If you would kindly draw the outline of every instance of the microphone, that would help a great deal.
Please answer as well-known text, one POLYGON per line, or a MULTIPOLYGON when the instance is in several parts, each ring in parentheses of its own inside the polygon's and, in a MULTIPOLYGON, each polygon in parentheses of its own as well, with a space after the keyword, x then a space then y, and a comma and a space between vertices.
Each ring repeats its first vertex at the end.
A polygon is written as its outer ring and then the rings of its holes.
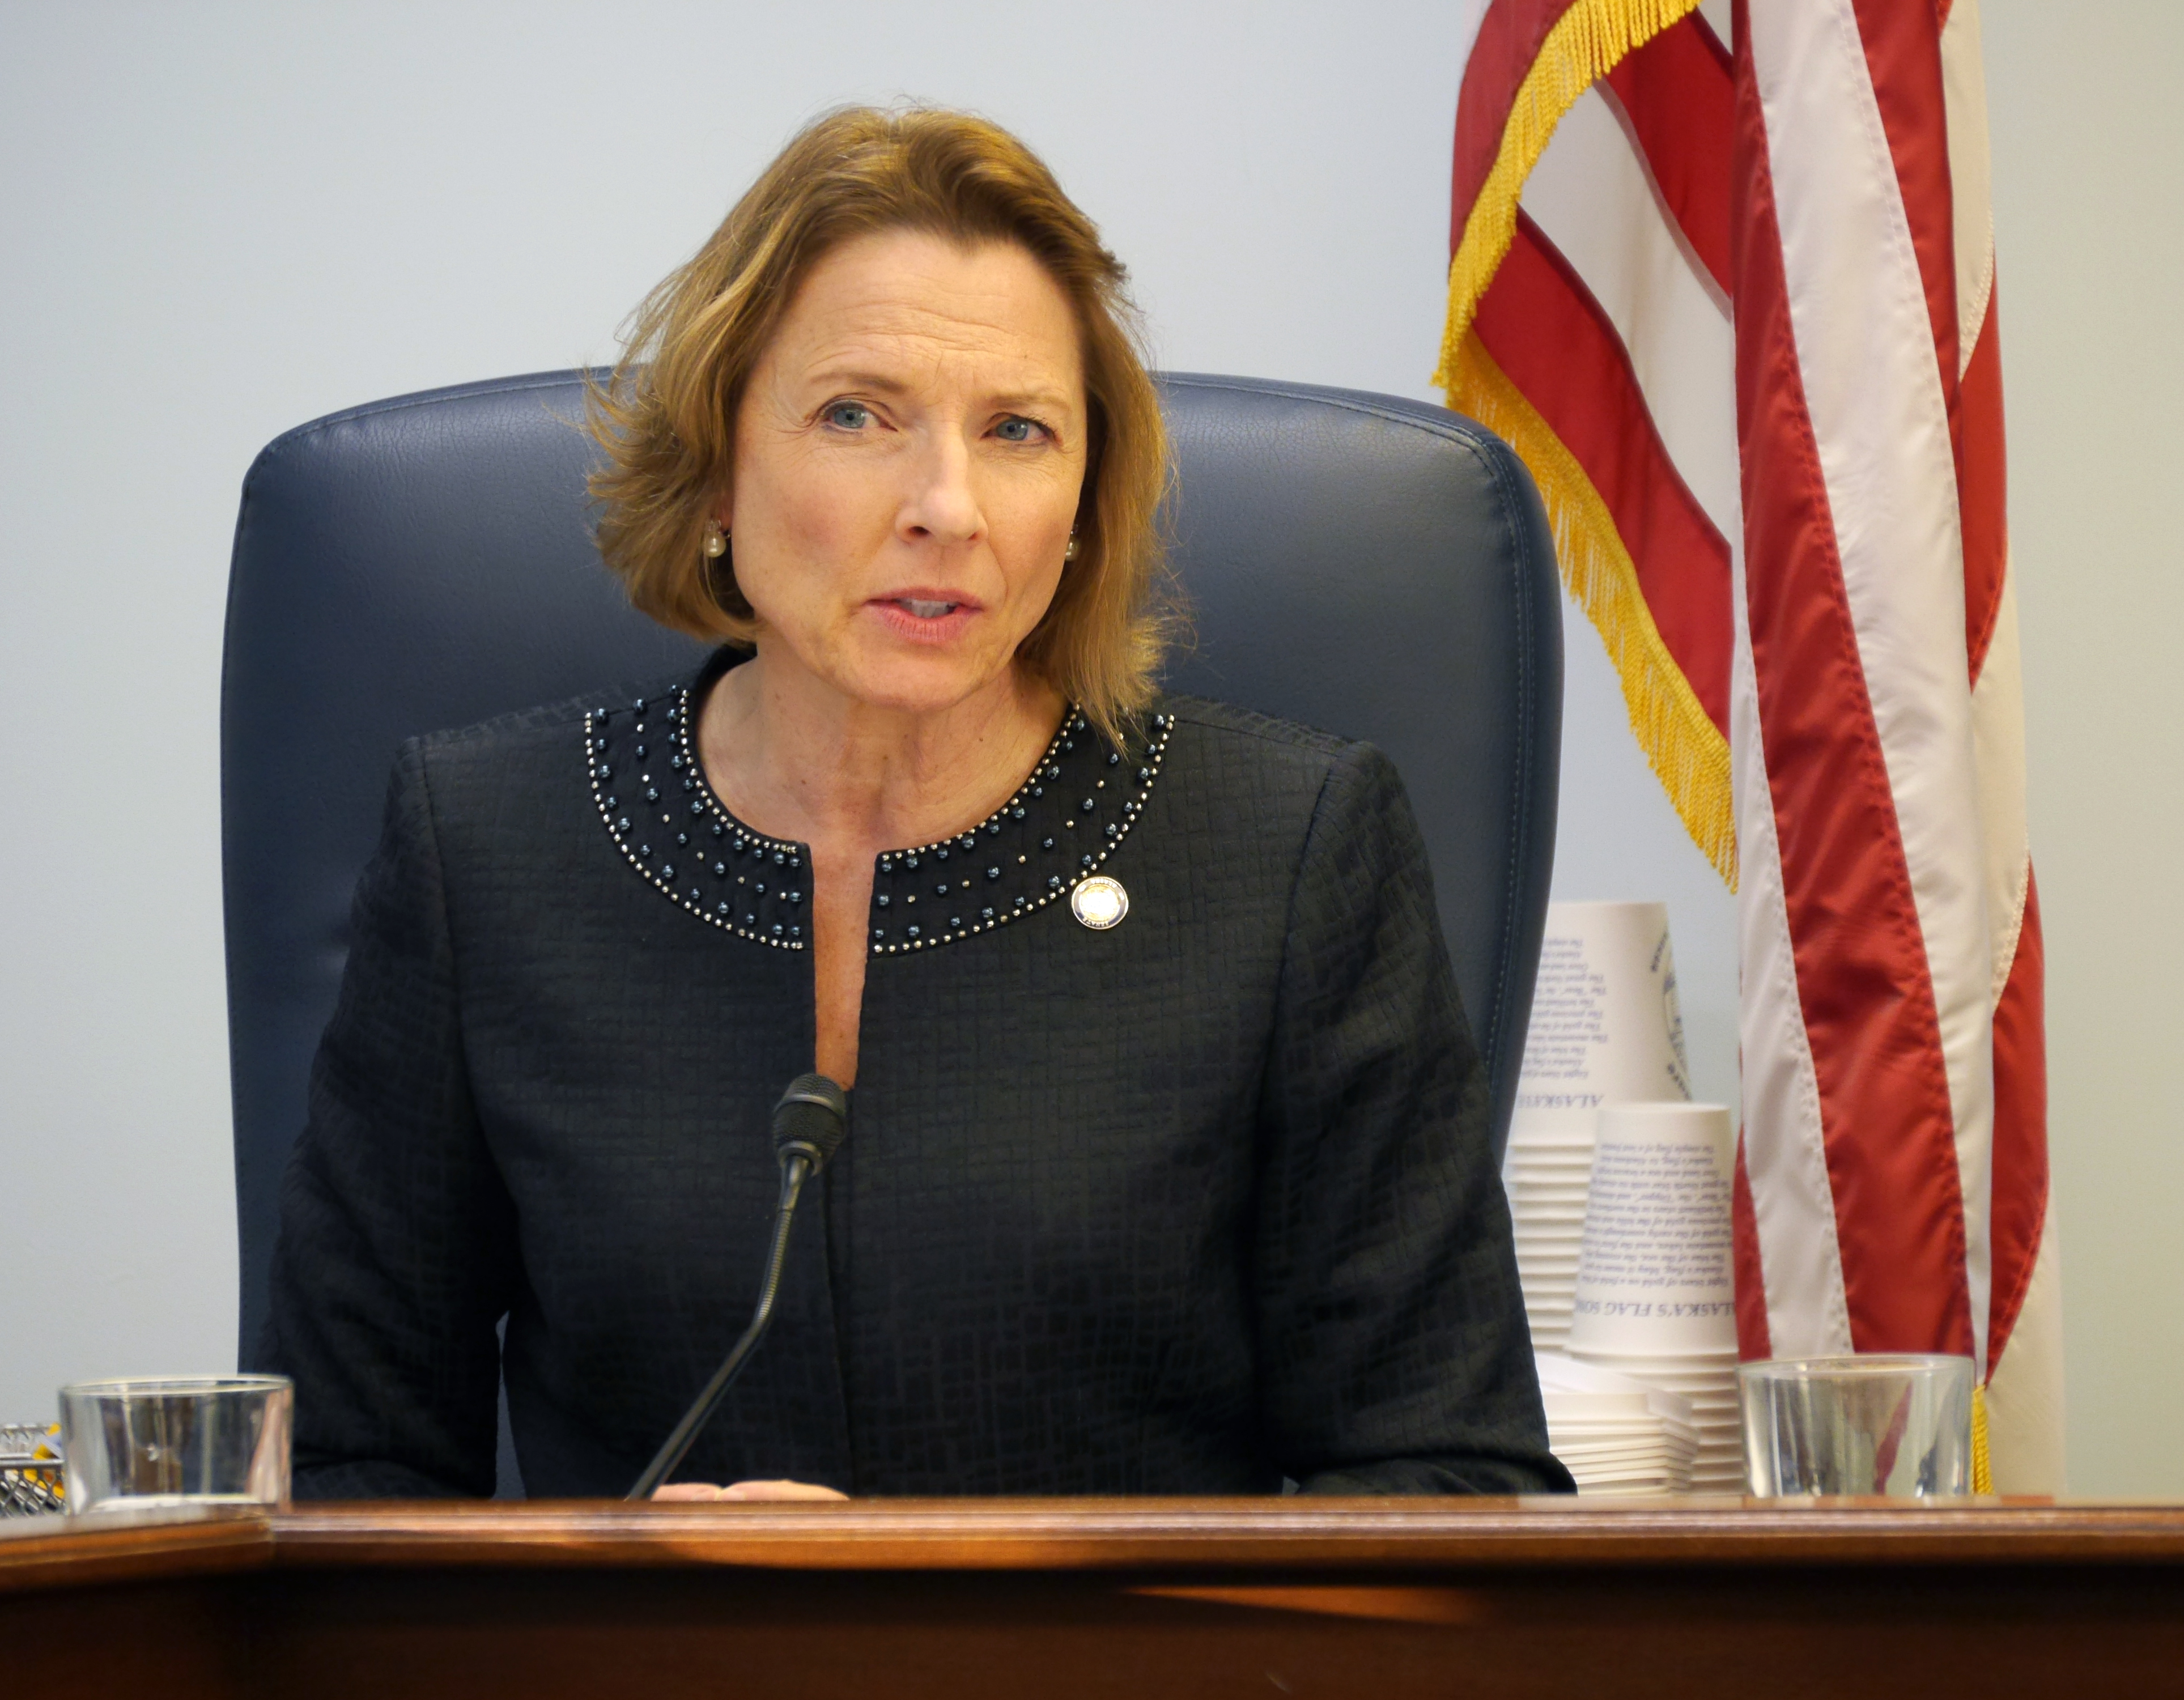
POLYGON ((777 1216, 759 1299, 749 1324, 627 1494, 628 1501, 647 1501, 683 1459, 769 1326, 783 1275, 791 1228, 802 1185, 822 1169, 846 1137, 847 1096, 836 1083, 822 1074, 806 1073, 792 1081, 773 1112, 772 1132, 782 1179, 777 1216))

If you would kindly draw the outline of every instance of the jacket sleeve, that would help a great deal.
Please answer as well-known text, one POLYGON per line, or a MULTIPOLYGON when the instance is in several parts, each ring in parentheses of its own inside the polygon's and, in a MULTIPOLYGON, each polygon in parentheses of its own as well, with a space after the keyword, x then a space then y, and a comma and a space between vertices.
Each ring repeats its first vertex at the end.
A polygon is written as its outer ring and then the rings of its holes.
POLYGON ((499 1374, 498 1322, 508 1308, 515 1265, 513 1209, 482 1138, 467 1084, 456 979, 423 743, 412 740, 396 758, 379 846, 359 881, 343 985, 311 1071, 308 1120, 284 1177, 264 1359, 296 1381, 295 1480, 300 1498, 488 1495, 494 1490, 499 1374))
POLYGON ((1307 1492, 1347 1494, 1568 1491, 1571 1479, 1549 1452, 1505 1199, 1489 1145, 1486 1069, 1469 1035, 1439 926, 1424 846, 1394 766, 1372 745, 1351 744, 1335 761, 1318 802, 1294 888, 1262 1117, 1255 1270, 1263 1436, 1275 1463, 1307 1492))

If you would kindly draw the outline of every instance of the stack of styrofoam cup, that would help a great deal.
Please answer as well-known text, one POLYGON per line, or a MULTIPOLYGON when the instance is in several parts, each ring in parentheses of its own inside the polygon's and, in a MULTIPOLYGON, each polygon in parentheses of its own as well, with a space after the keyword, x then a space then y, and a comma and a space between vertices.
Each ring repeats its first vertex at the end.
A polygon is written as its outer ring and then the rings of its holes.
POLYGON ((1736 1374, 1737 1357, 1732 1270, 1730 1207, 1734 1149, 1730 1112, 1720 1106, 1659 1103, 1609 1105, 1601 1113, 1568 1349, 1569 1357, 1688 1399, 1698 1439, 1690 1485, 1696 1492, 1741 1492, 1745 1470, 1736 1374))
POLYGON ((1513 1226, 1519 1277, 1535 1351, 1557 1352, 1564 1346, 1570 1325, 1598 1112, 1602 1105, 1628 1101, 1690 1098, 1665 905, 1658 902, 1558 903, 1550 906, 1504 1173, 1513 1226))
POLYGON ((1535 1352, 1561 1352, 1568 1333, 1594 1148, 1596 1111, 1535 1111, 1513 1128, 1503 1173, 1513 1221, 1519 1278, 1535 1352))
POLYGON ((1698 1437, 1688 1400, 1628 1377, 1557 1355, 1541 1354, 1536 1360, 1552 1451, 1570 1471, 1581 1495, 1659 1497, 1688 1491, 1698 1437))

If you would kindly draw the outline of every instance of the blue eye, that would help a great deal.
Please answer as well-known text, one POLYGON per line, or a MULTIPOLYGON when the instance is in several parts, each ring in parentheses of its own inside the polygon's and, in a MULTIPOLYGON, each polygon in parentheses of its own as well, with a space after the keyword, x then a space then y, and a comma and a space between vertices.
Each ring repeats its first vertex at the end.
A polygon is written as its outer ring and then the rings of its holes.
POLYGON ((861 404, 849 402, 832 404, 826 410, 824 416, 827 422, 839 428, 852 431, 861 430, 871 420, 870 411, 861 404))
POLYGON ((1034 433, 1041 428, 1033 421, 1019 416, 1011 416, 1003 421, 995 427, 996 432, 1003 440, 1013 443, 1024 443, 1034 440, 1034 433))

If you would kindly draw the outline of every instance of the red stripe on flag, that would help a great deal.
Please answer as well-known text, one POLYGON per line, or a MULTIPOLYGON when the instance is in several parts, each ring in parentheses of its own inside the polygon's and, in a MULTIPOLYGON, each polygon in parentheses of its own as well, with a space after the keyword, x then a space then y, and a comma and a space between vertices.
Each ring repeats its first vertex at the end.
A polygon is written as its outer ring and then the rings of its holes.
POLYGON ((1749 1363, 1773 1357, 1762 1266, 1757 1235, 1755 1212, 1747 1164, 1744 1138, 1741 1133, 1736 1147, 1732 1192, 1732 1242, 1735 1302, 1740 1358, 1749 1363))
POLYGON ((1520 209, 1510 252, 1480 304, 1474 328, 1495 360, 1581 465, 1607 506, 1634 565, 1658 631, 1709 718, 1726 738, 1732 633, 1730 548, 1687 487, 1663 445, 1625 349, 1607 314, 1552 243, 1520 209))
POLYGON ((2046 1131, 2047 1089, 2044 1035, 2044 952, 2036 892, 2028 871, 2026 905, 2014 959, 1994 1017, 1995 1110, 1992 1206, 1992 1305, 1988 1338, 1988 1374, 2000 1360, 2025 1300, 2042 1234, 2050 1186, 2046 1131))
POLYGON ((1996 299, 1991 292, 1986 317, 1962 380, 1958 469, 1965 584, 1966 633, 1971 680, 1979 680, 1998 613, 2007 556, 2005 433, 1996 299))
POLYGON ((1852 0, 1869 75, 1893 161, 1925 292, 1943 390, 1954 434, 1958 414, 1959 346, 1951 172, 1940 47, 1941 20, 1935 5, 1901 0, 1852 0))
POLYGON ((1747 613, 1757 680, 1762 750, 1776 825, 1798 995, 1815 1068, 1853 1348, 1971 1352, 1964 1223, 1948 1089, 1922 935, 1846 594, 1830 507, 1797 363, 1764 130, 1747 42, 1739 44, 1735 254, 1738 416, 1747 545, 1747 613))
POLYGON ((1576 0, 1494 0, 1482 19, 1462 74, 1456 122, 1451 191, 1451 254, 1454 254, 1462 239, 1465 220, 1498 155, 1513 103, 1546 37, 1576 0))
POLYGON ((1700 14, 1693 13, 1624 58, 1603 81, 1620 105, 1630 132, 1649 170, 1663 205, 1724 295, 1730 289, 1730 147, 1734 131, 1734 86, 1730 65, 1700 14))

